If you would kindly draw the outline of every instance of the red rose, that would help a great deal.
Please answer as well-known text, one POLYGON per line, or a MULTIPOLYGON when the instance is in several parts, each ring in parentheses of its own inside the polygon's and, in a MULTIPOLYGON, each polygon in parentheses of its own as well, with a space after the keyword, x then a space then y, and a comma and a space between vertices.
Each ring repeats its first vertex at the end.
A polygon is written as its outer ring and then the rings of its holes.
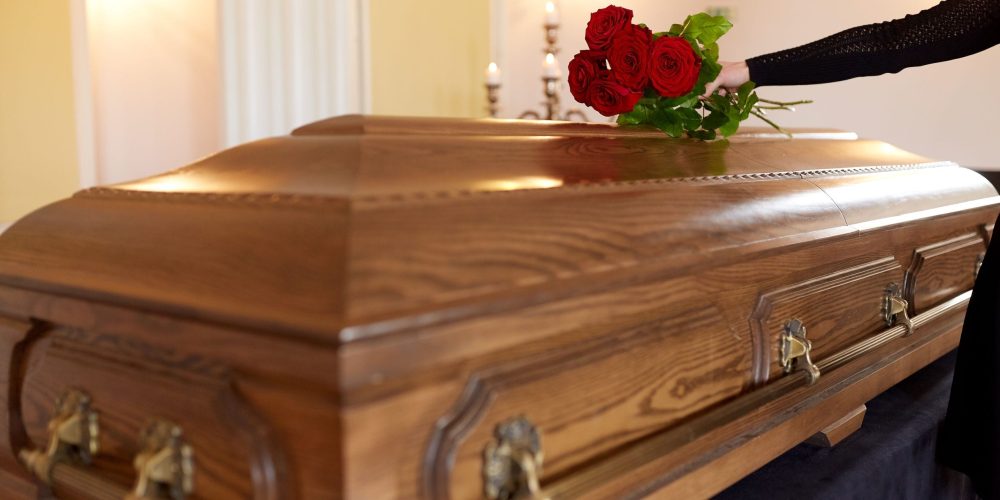
POLYGON ((620 30, 630 25, 633 14, 631 10, 611 5, 592 13, 586 28, 585 39, 590 49, 604 51, 609 47, 612 37, 620 30))
POLYGON ((620 30, 613 36, 607 56, 611 67, 611 75, 614 80, 633 91, 642 92, 648 84, 648 64, 652 34, 650 29, 633 25, 620 30))
POLYGON ((661 96, 671 98, 683 96, 691 91, 697 82, 701 67, 701 60, 694 52, 689 42, 682 37, 664 36, 653 42, 649 65, 649 77, 653 86, 661 96))
POLYGON ((568 81, 571 93, 578 102, 589 105, 588 90, 593 81, 607 79, 606 53, 589 50, 583 50, 578 53, 568 65, 569 77, 568 81))
POLYGON ((642 96, 642 92, 634 92, 619 83, 609 80, 598 80, 591 83, 588 93, 588 99, 592 107, 604 116, 612 116, 629 112, 633 110, 636 104, 642 96))

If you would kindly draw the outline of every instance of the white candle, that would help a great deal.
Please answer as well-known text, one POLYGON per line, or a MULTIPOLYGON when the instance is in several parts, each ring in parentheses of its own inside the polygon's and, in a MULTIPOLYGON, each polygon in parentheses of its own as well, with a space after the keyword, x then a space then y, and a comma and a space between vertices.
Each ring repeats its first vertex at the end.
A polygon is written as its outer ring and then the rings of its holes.
POLYGON ((557 79, 561 77, 561 71, 558 62, 553 53, 547 53, 543 65, 543 77, 557 79))
POLYGON ((548 26, 559 26, 559 13, 554 2, 548 1, 545 5, 546 16, 545 19, 545 24, 548 26))
POLYGON ((487 85, 496 86, 500 85, 501 81, 501 76, 499 68, 495 62, 491 62, 488 66, 486 73, 486 81, 487 85))

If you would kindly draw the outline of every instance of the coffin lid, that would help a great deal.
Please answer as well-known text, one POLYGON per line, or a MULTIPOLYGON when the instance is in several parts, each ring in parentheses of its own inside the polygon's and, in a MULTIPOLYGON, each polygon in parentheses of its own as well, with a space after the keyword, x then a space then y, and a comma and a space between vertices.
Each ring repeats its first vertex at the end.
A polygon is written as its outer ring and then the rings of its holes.
POLYGON ((470 314, 515 307, 608 286, 691 271, 711 261, 841 238, 889 226, 998 204, 996 192, 981 176, 949 162, 932 161, 878 141, 858 139, 854 134, 827 130, 798 130, 792 139, 765 129, 748 129, 728 141, 704 142, 670 139, 655 130, 610 125, 504 120, 432 119, 344 116, 307 125, 283 136, 234 147, 181 168, 143 180, 87 190, 28 215, 0 236, 0 283, 197 319, 209 319, 248 329, 299 335, 325 342, 356 341, 470 314))

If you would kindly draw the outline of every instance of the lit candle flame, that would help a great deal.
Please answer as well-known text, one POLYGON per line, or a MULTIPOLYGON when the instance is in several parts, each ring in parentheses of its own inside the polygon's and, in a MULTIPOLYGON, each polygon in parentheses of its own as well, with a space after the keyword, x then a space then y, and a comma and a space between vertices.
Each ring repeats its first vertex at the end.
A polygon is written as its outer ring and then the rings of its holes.
POLYGON ((545 23, 546 27, 553 28, 557 27, 559 24, 559 14, 553 1, 548 1, 545 5, 545 23))
POLYGON ((499 86, 501 82, 500 72, 498 66, 495 62, 490 62, 487 69, 486 74, 486 84, 489 86, 499 86))
POLYGON ((543 65, 543 77, 553 79, 557 79, 561 77, 561 72, 555 57, 553 53, 547 53, 543 65))

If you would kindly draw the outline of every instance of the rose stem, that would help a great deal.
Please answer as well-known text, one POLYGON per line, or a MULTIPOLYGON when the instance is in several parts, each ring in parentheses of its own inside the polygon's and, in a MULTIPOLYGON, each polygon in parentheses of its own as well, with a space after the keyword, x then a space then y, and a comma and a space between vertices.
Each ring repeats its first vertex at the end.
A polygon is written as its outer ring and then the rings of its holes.
POLYGON ((777 124, 764 116, 760 112, 751 110, 751 113, 771 126, 780 132, 791 138, 792 134, 782 128, 777 124))
POLYGON ((781 106, 789 106, 805 104, 810 104, 814 102, 811 100, 802 100, 798 101, 786 102, 776 101, 759 98, 758 100, 763 103, 781 106))

